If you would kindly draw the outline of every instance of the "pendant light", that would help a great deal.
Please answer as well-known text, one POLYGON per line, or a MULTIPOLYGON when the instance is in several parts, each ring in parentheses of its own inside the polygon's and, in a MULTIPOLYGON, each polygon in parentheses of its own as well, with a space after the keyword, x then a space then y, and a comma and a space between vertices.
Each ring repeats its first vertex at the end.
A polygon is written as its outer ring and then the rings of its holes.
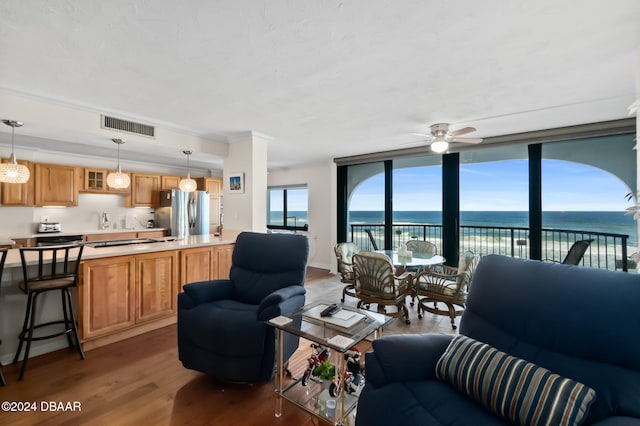
POLYGON ((118 145, 118 152, 117 157, 118 161, 117 166, 117 170, 108 174, 107 179, 107 185, 112 188, 119 189, 124 189, 129 187, 130 183, 130 176, 126 173, 122 173, 119 159, 120 149, 120 145, 125 143, 125 140, 115 138, 111 140, 118 145))
POLYGON ((179 183, 179 189, 185 192, 195 192, 197 185, 195 180, 191 179, 190 174, 189 161, 189 157, 193 152, 189 150, 184 150, 183 152, 187 157, 187 176, 185 179, 181 179, 179 183))
POLYGON ((10 160, 10 162, 0 164, 0 182, 9 183, 24 183, 28 181, 30 177, 30 170, 24 165, 18 164, 14 153, 14 141, 15 127, 20 127, 24 124, 18 121, 10 120, 3 120, 4 124, 12 127, 12 134, 11 138, 12 150, 10 160))

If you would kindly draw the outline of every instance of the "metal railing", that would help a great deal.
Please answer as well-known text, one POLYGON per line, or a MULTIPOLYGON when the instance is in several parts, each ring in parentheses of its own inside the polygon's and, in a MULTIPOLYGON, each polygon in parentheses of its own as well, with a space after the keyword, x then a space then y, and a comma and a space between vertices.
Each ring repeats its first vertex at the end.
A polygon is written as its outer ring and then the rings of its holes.
MULTIPOLYGON (((589 239, 593 241, 579 264, 585 266, 605 269, 626 271, 637 267, 628 257, 628 235, 588 231, 542 228, 542 259, 561 263, 574 241, 589 239)), ((460 252, 470 250, 481 255, 496 254, 521 258, 529 258, 529 229, 524 227, 475 226, 461 225, 460 230, 460 252)), ((426 240, 434 243, 442 253, 442 226, 431 224, 392 224, 392 247, 396 248, 410 239, 426 240)), ((351 240, 362 250, 373 250, 372 244, 367 229, 380 248, 384 247, 384 224, 351 224, 351 240)))

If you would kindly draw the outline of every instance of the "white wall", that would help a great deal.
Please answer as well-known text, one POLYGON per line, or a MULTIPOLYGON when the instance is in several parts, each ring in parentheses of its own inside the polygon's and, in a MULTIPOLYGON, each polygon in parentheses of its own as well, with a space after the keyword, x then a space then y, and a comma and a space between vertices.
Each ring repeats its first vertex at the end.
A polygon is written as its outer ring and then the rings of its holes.
POLYGON ((229 146, 229 156, 224 160, 223 181, 223 200, 224 228, 243 231, 266 232, 267 152, 267 143, 272 138, 253 132, 246 132, 231 138, 229 146), (244 177, 244 192, 230 192, 229 183, 230 175, 242 173, 244 177))
POLYGON ((279 186, 284 185, 307 184, 309 195, 308 205, 309 213, 308 219, 309 225, 308 235, 310 244, 310 252, 309 265, 316 267, 328 269, 336 273, 336 263, 333 248, 336 242, 336 225, 337 221, 336 204, 336 167, 332 160, 323 164, 283 170, 271 171, 268 176, 268 186, 279 186))

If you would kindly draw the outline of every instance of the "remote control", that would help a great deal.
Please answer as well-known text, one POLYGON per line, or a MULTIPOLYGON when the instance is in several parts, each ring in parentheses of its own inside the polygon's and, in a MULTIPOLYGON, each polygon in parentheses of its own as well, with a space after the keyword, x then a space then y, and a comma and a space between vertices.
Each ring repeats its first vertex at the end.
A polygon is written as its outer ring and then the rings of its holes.
POLYGON ((331 316, 332 315, 341 310, 340 306, 334 303, 335 304, 332 304, 326 308, 320 313, 321 317, 331 316))

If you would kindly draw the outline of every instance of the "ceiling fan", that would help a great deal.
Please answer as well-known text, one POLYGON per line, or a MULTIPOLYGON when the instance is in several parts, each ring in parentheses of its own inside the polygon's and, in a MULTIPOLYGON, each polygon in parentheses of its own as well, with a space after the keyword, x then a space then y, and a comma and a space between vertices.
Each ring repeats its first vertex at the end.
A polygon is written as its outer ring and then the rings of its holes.
POLYGON ((459 136, 476 131, 476 128, 472 127, 467 127, 452 131, 449 130, 449 124, 445 123, 438 123, 431 126, 431 134, 429 135, 421 133, 412 133, 416 135, 427 137, 427 142, 432 140, 431 147, 432 151, 439 153, 445 152, 448 148, 450 142, 456 142, 476 144, 482 142, 482 138, 459 137, 459 136))

